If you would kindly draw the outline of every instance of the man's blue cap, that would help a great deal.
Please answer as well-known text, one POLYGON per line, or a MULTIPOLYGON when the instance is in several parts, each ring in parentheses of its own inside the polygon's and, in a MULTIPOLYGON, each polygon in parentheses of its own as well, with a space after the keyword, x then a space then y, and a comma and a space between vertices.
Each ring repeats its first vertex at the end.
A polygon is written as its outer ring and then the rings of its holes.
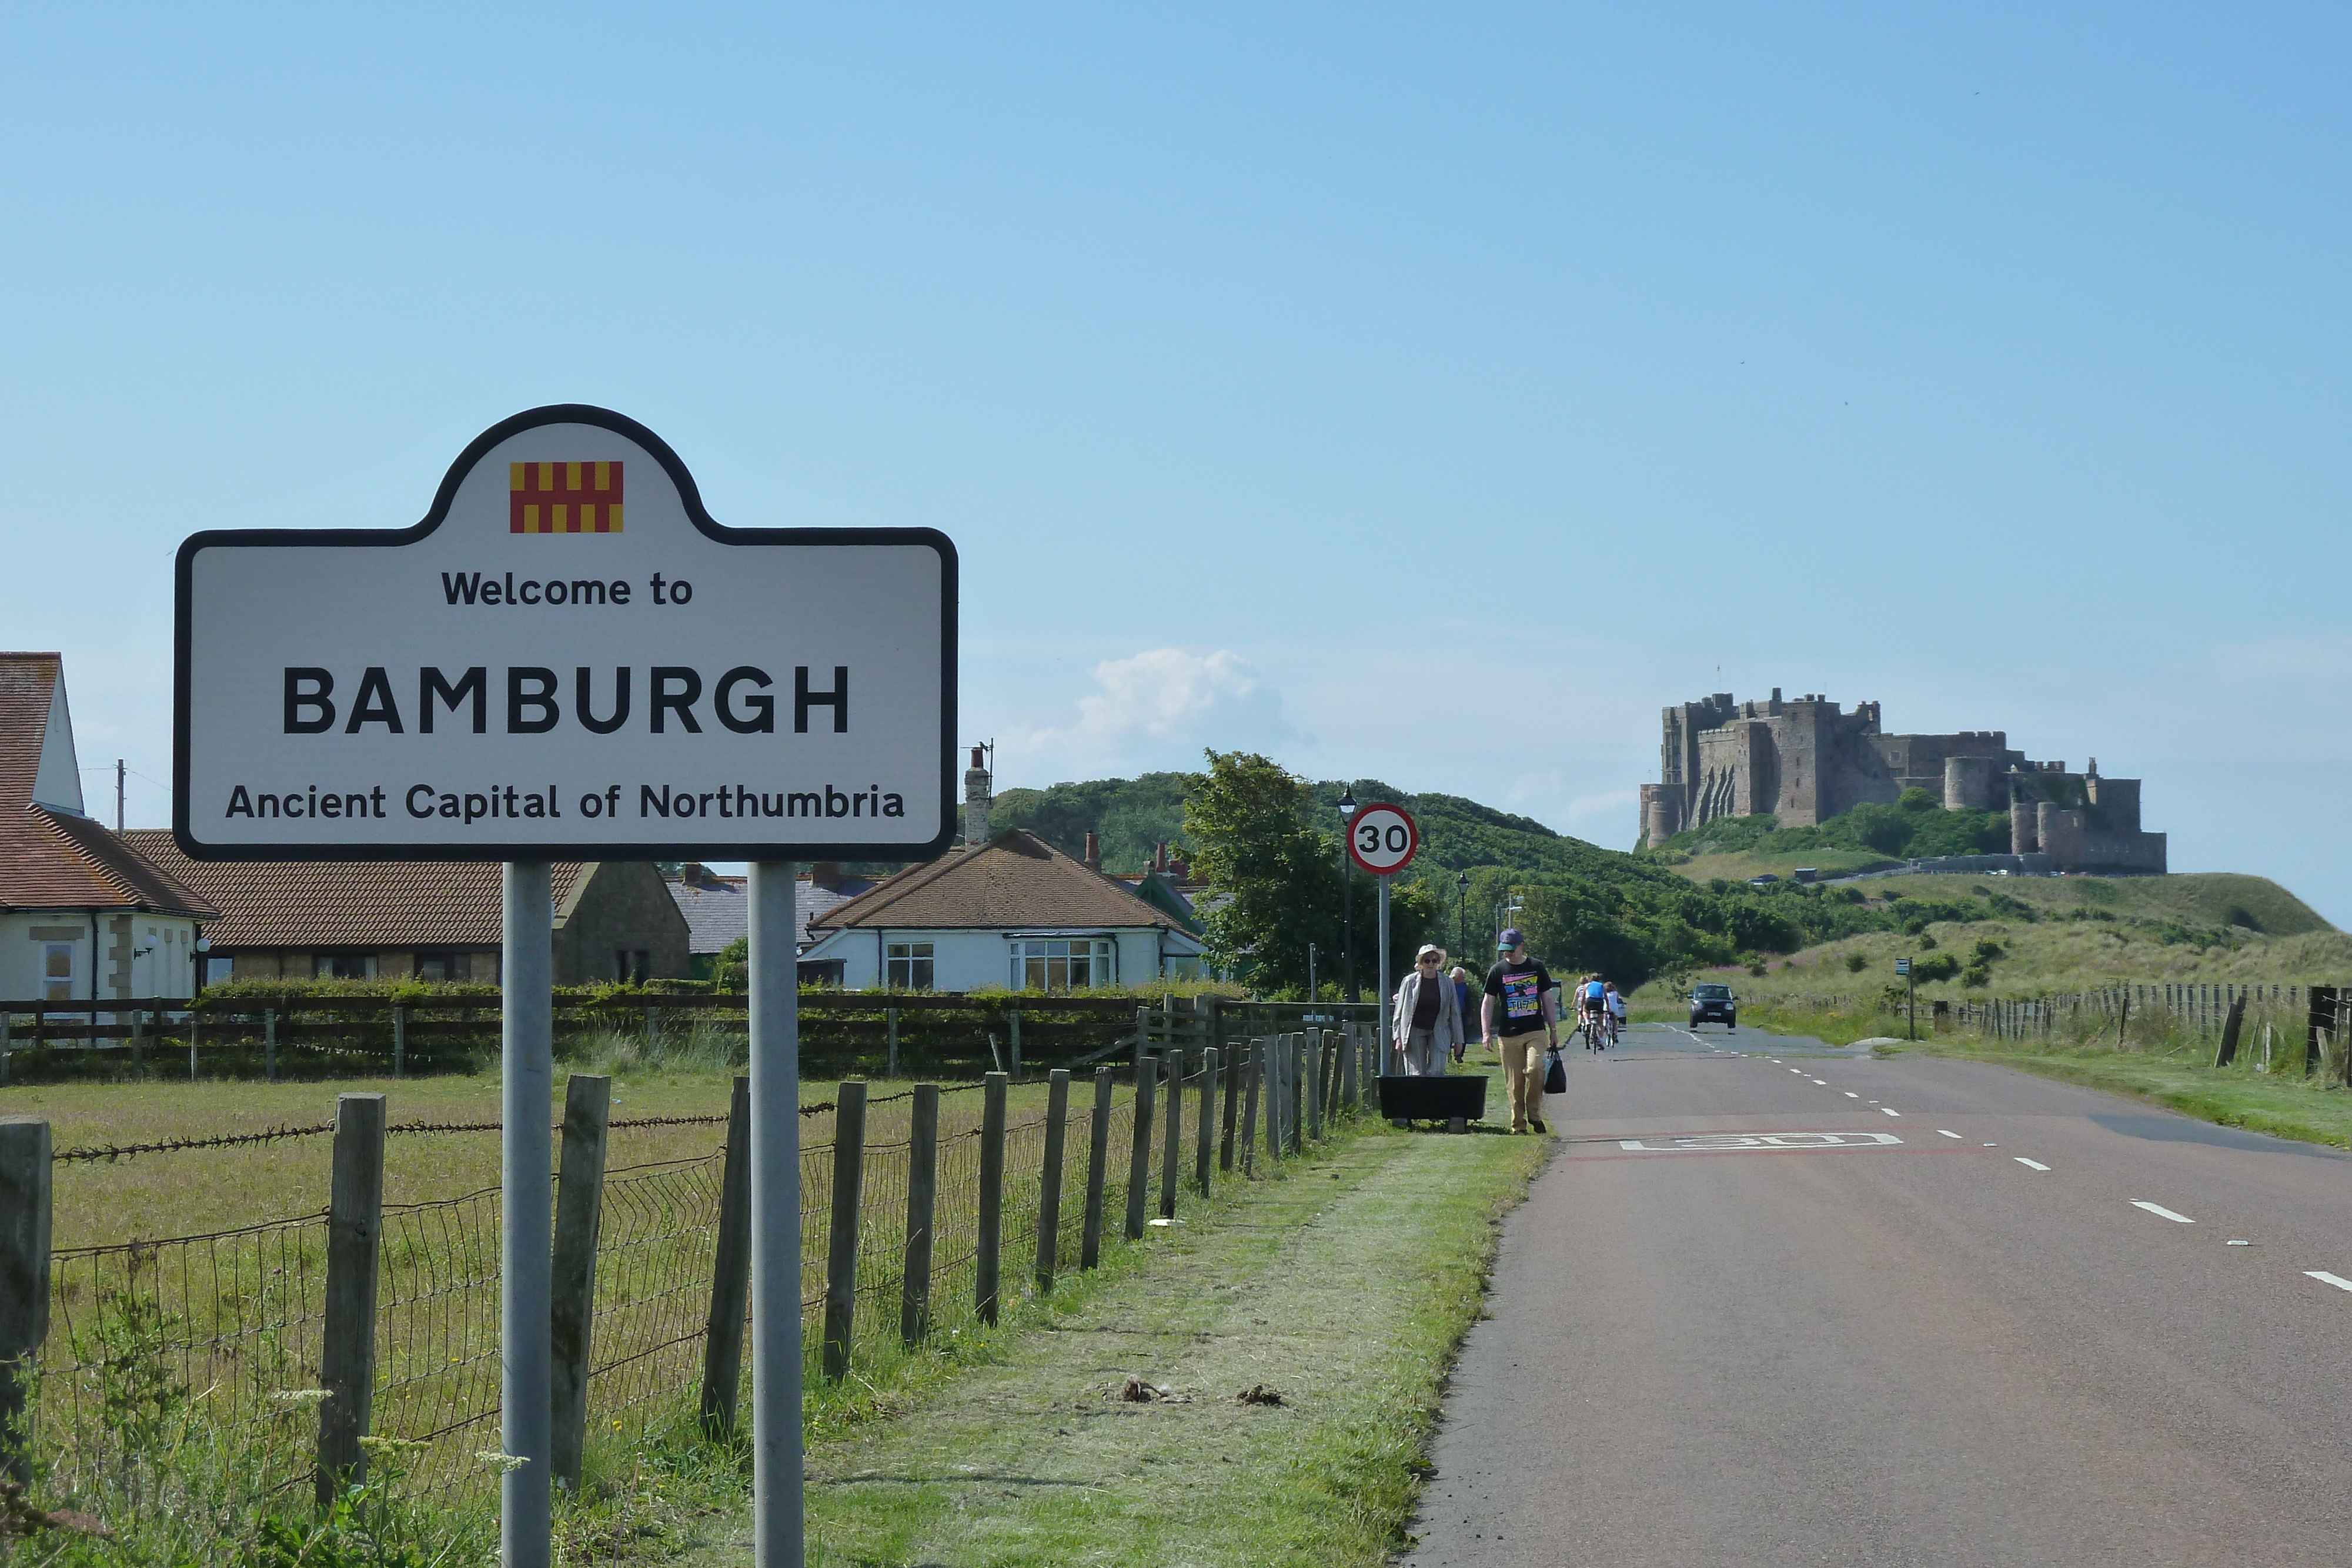
POLYGON ((1497 952, 1507 952, 1521 946, 1525 940, 1523 933, 1517 928, 1506 928, 1500 935, 1497 945, 1497 952))

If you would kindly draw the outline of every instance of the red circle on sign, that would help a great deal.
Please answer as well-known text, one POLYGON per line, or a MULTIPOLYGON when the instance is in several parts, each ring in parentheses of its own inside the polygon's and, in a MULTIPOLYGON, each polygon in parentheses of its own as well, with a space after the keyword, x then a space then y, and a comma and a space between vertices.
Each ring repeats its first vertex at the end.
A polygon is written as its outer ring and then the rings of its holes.
POLYGON ((1377 802, 1361 807, 1349 826, 1348 852, 1356 864, 1373 875, 1391 875, 1403 869, 1417 854, 1419 841, 1417 823, 1401 806, 1377 802))

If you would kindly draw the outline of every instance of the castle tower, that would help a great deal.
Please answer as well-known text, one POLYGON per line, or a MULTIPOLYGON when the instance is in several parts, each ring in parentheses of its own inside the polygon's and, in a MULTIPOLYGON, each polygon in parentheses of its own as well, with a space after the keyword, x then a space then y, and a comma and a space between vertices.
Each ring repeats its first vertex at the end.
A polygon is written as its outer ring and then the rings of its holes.
POLYGON ((1994 760, 1992 757, 1948 755, 1944 759, 1943 807, 1948 810, 1990 810, 1995 807, 1994 760))

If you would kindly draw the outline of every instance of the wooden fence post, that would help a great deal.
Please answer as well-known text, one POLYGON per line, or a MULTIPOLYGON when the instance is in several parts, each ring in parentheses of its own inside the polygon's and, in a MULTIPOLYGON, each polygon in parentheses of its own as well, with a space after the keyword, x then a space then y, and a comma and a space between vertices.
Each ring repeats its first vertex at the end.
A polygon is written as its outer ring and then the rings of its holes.
POLYGON ((1291 1155, 1305 1155, 1307 1150, 1307 1126, 1305 1116, 1298 1115, 1298 1100, 1307 1085, 1307 1037, 1304 1034, 1291 1034, 1291 1155))
POLYGON ((1095 1101, 1089 1130, 1089 1147, 1080 1266, 1083 1270, 1098 1267, 1105 1207, 1109 1131, 1115 1088, 1113 1071, 1109 1067, 1098 1067, 1095 1078, 1095 1101))
POLYGON ((854 1324, 866 1086, 860 1079, 842 1082, 836 1094, 834 1169, 823 1337, 823 1371, 827 1379, 838 1381, 848 1370, 854 1324))
POLYGON ((912 1346, 927 1337, 930 1324, 929 1301, 933 1245, 935 1233, 940 1100, 940 1085, 922 1082, 914 1086, 910 1119, 907 1214, 902 1279, 900 1333, 903 1342, 912 1346))
POLYGON ((320 1354, 320 1377, 330 1396, 320 1405, 315 1495, 320 1507, 331 1505, 342 1485, 365 1479, 366 1456, 360 1439, 369 1435, 374 1377, 375 1311, 381 1243, 386 1101, 382 1093, 339 1094, 332 1155, 323 1327, 320 1354))
POLYGON ((1016 1008, 1008 1012, 1008 1050, 1010 1074, 1012 1082, 1020 1082, 1022 1078, 1020 1013, 1016 1008))
POLYGON ((1196 1184, 1204 1198, 1211 1191, 1213 1148, 1221 1051, 1213 1044, 1203 1053, 1196 1132, 1196 1184))
POLYGON ((700 1421, 705 1434, 717 1438, 732 1434, 740 1375, 742 1337, 748 1306, 751 1240, 751 1114, 749 1077, 738 1075, 733 1080, 728 1128, 700 1404, 700 1421))
POLYGON ((1254 1176, 1262 1076, 1263 1041, 1244 1041, 1240 1065, 1246 1082, 1244 1089, 1244 1103, 1240 1127, 1241 1169, 1245 1179, 1254 1176))
POLYGON ((396 1080, 404 1074, 404 1044, 407 1010, 406 1006, 395 1005, 393 1009, 393 1075, 396 1080))
POLYGON ((557 1482, 576 1490, 581 1481, 587 1427, 587 1385, 590 1373, 596 1247, 606 1161, 611 1078, 574 1073, 568 1081, 562 1138, 551 1281, 551 1471, 557 1482))
POLYGON ((278 1081, 277 1052, 277 1011, 273 1009, 265 1010, 265 1081, 273 1082, 278 1081))
POLYGON ((895 1080, 898 1075, 898 1009, 894 1007, 885 1009, 887 1040, 886 1077, 895 1080))
POLYGON ((1050 1295, 1058 1264, 1058 1247, 1069 1082, 1068 1069, 1053 1069, 1049 1073, 1048 1102, 1041 1175, 1037 1228, 1036 1282, 1040 1296, 1050 1295))
MULTIPOLYGON (((191 1009, 188 1020, 189 1078, 192 1082, 197 1079, 197 1057, 201 1014, 191 1009)), ((0 1082, 5 1082, 5 1071, 0 1071, 0 1082)))
POLYGON ((0 1471, 24 1486, 31 1483, 28 1385, 34 1360, 46 1336, 49 1316, 52 1204, 50 1126, 45 1120, 0 1117, 0 1471))
POLYGON ((1237 1041, 1234 1047, 1220 1051, 1225 1064, 1223 1075, 1223 1107, 1219 1145, 1219 1164, 1221 1171, 1229 1173, 1234 1169, 1234 1148, 1241 1080, 1245 1071, 1246 1041, 1237 1041))
POLYGON ((976 1309, 982 1322, 993 1325, 999 1316, 1000 1269, 1008 1073, 998 1071, 983 1075, 983 1119, 980 1154, 979 1230, 976 1249, 976 1309))
POLYGON ((144 1051, 143 1028, 147 1009, 132 1009, 131 1013, 131 1055, 134 1081, 144 1080, 144 1051))
POLYGON ((1160 1217, 1172 1219, 1176 1213, 1177 1188, 1181 1169, 1184 1089, 1182 1058, 1180 1054, 1169 1078, 1165 1098, 1166 1111, 1161 1148, 1160 1217))
POLYGON ((1134 1052, 1134 1064, 1139 1073, 1148 1052, 1150 1031, 1150 1008, 1146 1005, 1138 1008, 1136 1017, 1136 1036, 1134 1052))
POLYGON ((1306 1096, 1307 1135, 1313 1141, 1320 1143, 1323 1135, 1324 1045, 1321 1031, 1316 1030, 1301 1035, 1302 1068, 1301 1079, 1308 1090, 1306 1096))
POLYGON ((1130 1155, 1124 1233, 1129 1240, 1139 1239, 1145 1230, 1145 1212, 1150 1174, 1151 1122, 1158 1068, 1157 1061, 1146 1055, 1141 1061, 1137 1071, 1133 1135, 1130 1155))

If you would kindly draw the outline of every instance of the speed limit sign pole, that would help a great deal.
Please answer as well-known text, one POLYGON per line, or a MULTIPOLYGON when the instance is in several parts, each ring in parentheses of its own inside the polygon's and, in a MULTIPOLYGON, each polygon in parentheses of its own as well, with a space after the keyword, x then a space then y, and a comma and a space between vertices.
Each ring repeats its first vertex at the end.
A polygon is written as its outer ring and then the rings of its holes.
POLYGON ((1376 879, 1378 887, 1378 950, 1379 1016, 1382 1062, 1393 1070, 1397 1055, 1390 981, 1391 884, 1393 877, 1412 861, 1419 848, 1418 828, 1409 812, 1393 804, 1375 803, 1361 808, 1351 823, 1348 852, 1354 862, 1376 879))

